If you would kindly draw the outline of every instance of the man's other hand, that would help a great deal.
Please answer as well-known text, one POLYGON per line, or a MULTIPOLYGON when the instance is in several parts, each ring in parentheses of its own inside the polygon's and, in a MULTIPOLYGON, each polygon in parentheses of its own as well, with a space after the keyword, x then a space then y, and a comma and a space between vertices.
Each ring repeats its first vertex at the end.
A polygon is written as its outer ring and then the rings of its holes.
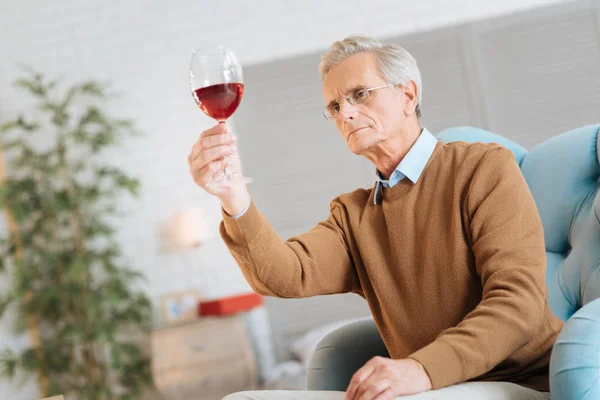
POLYGON ((394 360, 382 357, 375 357, 370 360, 354 374, 346 391, 345 400, 391 400, 398 396, 409 395, 415 394, 431 390, 432 386, 431 380, 424 368, 418 361, 411 359, 406 359, 394 360))

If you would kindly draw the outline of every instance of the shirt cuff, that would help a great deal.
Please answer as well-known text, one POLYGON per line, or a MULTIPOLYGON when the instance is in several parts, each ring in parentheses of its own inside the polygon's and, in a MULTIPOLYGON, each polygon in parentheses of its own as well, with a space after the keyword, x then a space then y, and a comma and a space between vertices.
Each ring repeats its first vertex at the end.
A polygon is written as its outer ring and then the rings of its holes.
POLYGON ((251 198, 249 195, 249 198, 248 203, 246 207, 242 212, 232 216, 228 214, 225 210, 223 210, 225 214, 231 218, 236 219, 237 219, 243 216, 248 210, 250 206, 251 202, 251 198))
POLYGON ((226 243, 231 243, 235 245, 243 245, 247 246, 250 242, 254 242, 255 238, 260 237, 261 232, 264 228, 265 222, 268 226, 268 222, 260 212, 256 206, 255 202, 252 199, 249 207, 241 217, 237 218, 232 218, 221 206, 221 211, 223 218, 220 225, 220 231, 226 243))

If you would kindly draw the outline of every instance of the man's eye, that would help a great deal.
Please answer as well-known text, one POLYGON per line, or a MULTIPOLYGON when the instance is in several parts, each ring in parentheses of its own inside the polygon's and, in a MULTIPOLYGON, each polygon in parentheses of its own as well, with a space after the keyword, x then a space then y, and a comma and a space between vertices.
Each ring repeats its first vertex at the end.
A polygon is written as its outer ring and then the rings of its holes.
POLYGON ((333 112, 338 112, 340 110, 340 106, 338 102, 335 103, 331 105, 330 106, 330 110, 333 112))
POLYGON ((355 91, 354 91, 352 96, 354 100, 360 102, 360 101, 364 101, 367 98, 368 94, 367 90, 363 89, 359 89, 355 91))

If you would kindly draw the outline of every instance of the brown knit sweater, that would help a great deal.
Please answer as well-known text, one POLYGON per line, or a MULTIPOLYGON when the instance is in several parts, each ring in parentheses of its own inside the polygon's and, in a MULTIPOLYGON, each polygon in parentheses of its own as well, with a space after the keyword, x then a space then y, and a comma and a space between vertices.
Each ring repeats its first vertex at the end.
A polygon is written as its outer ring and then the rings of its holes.
POLYGON ((262 295, 292 298, 348 292, 357 293, 367 300, 379 331, 393 359, 412 358, 420 362, 429 374, 434 389, 469 380, 508 381, 539 390, 549 391, 548 368, 552 346, 563 324, 548 308, 545 280, 546 260, 542 225, 534 201, 513 154, 497 144, 455 142, 447 144, 439 141, 417 184, 406 179, 380 192, 378 202, 374 205, 373 190, 360 189, 338 197, 331 202, 329 218, 306 233, 283 242, 253 201, 245 214, 236 220, 224 213, 220 233, 252 288, 262 295))

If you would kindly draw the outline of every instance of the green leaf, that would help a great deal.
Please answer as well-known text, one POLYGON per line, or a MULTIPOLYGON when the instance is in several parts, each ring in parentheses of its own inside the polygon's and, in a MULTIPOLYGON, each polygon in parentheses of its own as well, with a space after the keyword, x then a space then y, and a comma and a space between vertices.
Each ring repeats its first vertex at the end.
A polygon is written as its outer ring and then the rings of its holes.
POLYGON ((106 125, 106 119, 102 112, 98 108, 94 106, 89 106, 84 114, 80 118, 78 125, 80 128, 90 124, 97 124, 102 126, 106 125))
POLYGON ((0 299, 0 316, 1 318, 4 314, 4 313, 10 304, 16 300, 12 292, 7 292, 9 293, 3 293, 1 298, 0 299))
POLYGON ((138 179, 129 179, 124 185, 124 186, 129 192, 129 193, 135 197, 139 197, 139 190, 141 185, 138 179))
POLYGON ((116 348, 125 358, 131 360, 129 361, 134 361, 138 359, 141 353, 140 349, 138 345, 132 342, 119 342, 121 343, 115 344, 113 348, 116 348))
POLYGON ((129 281, 141 279, 143 280, 145 278, 143 274, 140 272, 126 267, 121 270, 120 274, 120 278, 125 281, 129 281))
POLYGON ((103 85, 93 81, 88 81, 81 84, 80 83, 79 89, 82 94, 90 95, 100 97, 104 97, 105 95, 104 89, 103 85))
POLYGON ((12 257, 16 254, 17 248, 17 246, 13 240, 9 247, 8 246, 7 254, 11 257, 12 257))
POLYGON ((16 355, 12 350, 8 349, 4 349, 0 354, 0 376, 10 378, 14 378, 19 362, 19 361, 16 355))
POLYGON ((28 132, 32 132, 38 130, 40 126, 38 123, 34 122, 27 122, 23 116, 19 116, 16 121, 16 126, 19 127, 28 132))
POLYGON ((23 351, 20 355, 19 360, 19 364, 24 370, 32 372, 37 370, 39 367, 39 361, 36 356, 36 352, 34 348, 30 348, 23 351))
POLYGON ((77 343, 81 341, 85 335, 85 331, 81 326, 74 324, 69 324, 64 326, 64 328, 59 331, 59 336, 64 342, 69 343, 77 343))
POLYGON ((71 203, 69 193, 65 190, 61 190, 57 192, 55 192, 54 196, 53 203, 57 212, 63 211, 71 209, 72 206, 73 208, 73 204, 71 203))
POLYGON ((140 394, 142 386, 151 385, 152 383, 152 378, 150 368, 150 362, 146 356, 139 356, 130 360, 130 362, 120 370, 121 374, 119 381, 123 386, 128 388, 129 392, 136 397, 140 394))
POLYGON ((92 203, 96 201, 100 198, 101 195, 100 188, 94 185, 90 186, 82 187, 81 194, 83 198, 84 198, 86 202, 92 203))
POLYGON ((127 190, 131 194, 136 197, 139 195, 139 190, 141 186, 139 179, 129 177, 125 173, 118 169, 114 168, 108 168, 104 167, 102 168, 97 168, 95 172, 98 178, 110 178, 116 188, 123 189, 127 190))
POLYGON ((19 303, 19 307, 16 307, 17 317, 15 318, 13 328, 16 333, 21 335, 26 333, 29 328, 29 319, 30 315, 25 311, 23 306, 19 303))
POLYGON ((77 160, 79 161, 74 161, 71 166, 72 170, 77 173, 79 173, 85 171, 87 168, 87 161, 83 160, 77 160))
POLYGON ((6 181, 1 183, 0 184, 0 207, 4 208, 8 207, 9 203, 10 195, 10 188, 6 181))
MULTIPOLYGON (((103 222, 98 219, 92 219, 88 221, 84 229, 89 237, 104 236, 110 236, 116 232, 115 228, 103 222)), ((106 255, 109 256, 109 254, 106 255)))
POLYGON ((0 134, 7 132, 17 127, 17 122, 15 121, 10 121, 1 125, 0 126, 0 134))
POLYGON ((56 125, 60 127, 63 127, 68 123, 70 116, 68 113, 61 109, 58 109, 54 114, 52 118, 52 122, 56 125))
POLYGON ((132 121, 130 120, 117 120, 115 124, 116 126, 120 128, 129 130, 133 130, 134 126, 132 121))
POLYGON ((91 139, 92 151, 97 152, 106 147, 114 143, 116 138, 114 130, 109 128, 101 131, 95 135, 93 135, 91 139))
POLYGON ((2 147, 6 151, 7 151, 16 147, 24 147, 28 145, 25 142, 22 138, 18 138, 10 141, 5 142, 2 147))
POLYGON ((112 368, 117 369, 121 369, 124 365, 124 356, 122 352, 120 350, 118 346, 112 346, 111 349, 111 364, 112 368))
POLYGON ((49 338, 44 339, 43 344, 43 356, 48 370, 53 373, 62 373, 68 371, 71 367, 71 363, 77 360, 71 360, 73 345, 65 340, 62 336, 63 331, 57 330, 55 334, 55 338, 47 339, 49 338))
POLYGON ((88 133, 85 129, 79 128, 77 128, 71 132, 70 135, 73 139, 73 141, 77 144, 83 144, 87 143, 89 139, 88 133))
POLYGON ((55 396, 60 395, 66 393, 65 387, 61 382, 56 379, 50 379, 49 381, 48 394, 50 396, 55 396))
POLYGON ((101 325, 97 326, 94 333, 94 341, 99 342, 113 342, 119 327, 119 324, 112 323, 106 323, 101 325))
POLYGON ((50 101, 43 101, 38 107, 39 110, 44 111, 48 111, 53 112, 56 110, 57 106, 54 102, 50 101))
POLYGON ((33 297, 30 303, 33 308, 28 311, 33 314, 37 313, 51 320, 58 319, 63 315, 63 308, 61 302, 61 297, 58 288, 54 287, 48 287, 41 290, 33 291, 33 297))
POLYGON ((63 100, 59 106, 58 109, 64 112, 72 102, 78 90, 78 86, 74 86, 69 89, 66 94, 63 100))
POLYGON ((17 223, 21 224, 30 216, 32 211, 28 204, 24 203, 12 203, 10 207, 13 215, 17 223))
POLYGON ((17 87, 23 88, 28 91, 32 94, 39 97, 46 95, 46 88, 42 86, 39 82, 35 81, 31 81, 26 79, 19 79, 13 84, 17 87))

